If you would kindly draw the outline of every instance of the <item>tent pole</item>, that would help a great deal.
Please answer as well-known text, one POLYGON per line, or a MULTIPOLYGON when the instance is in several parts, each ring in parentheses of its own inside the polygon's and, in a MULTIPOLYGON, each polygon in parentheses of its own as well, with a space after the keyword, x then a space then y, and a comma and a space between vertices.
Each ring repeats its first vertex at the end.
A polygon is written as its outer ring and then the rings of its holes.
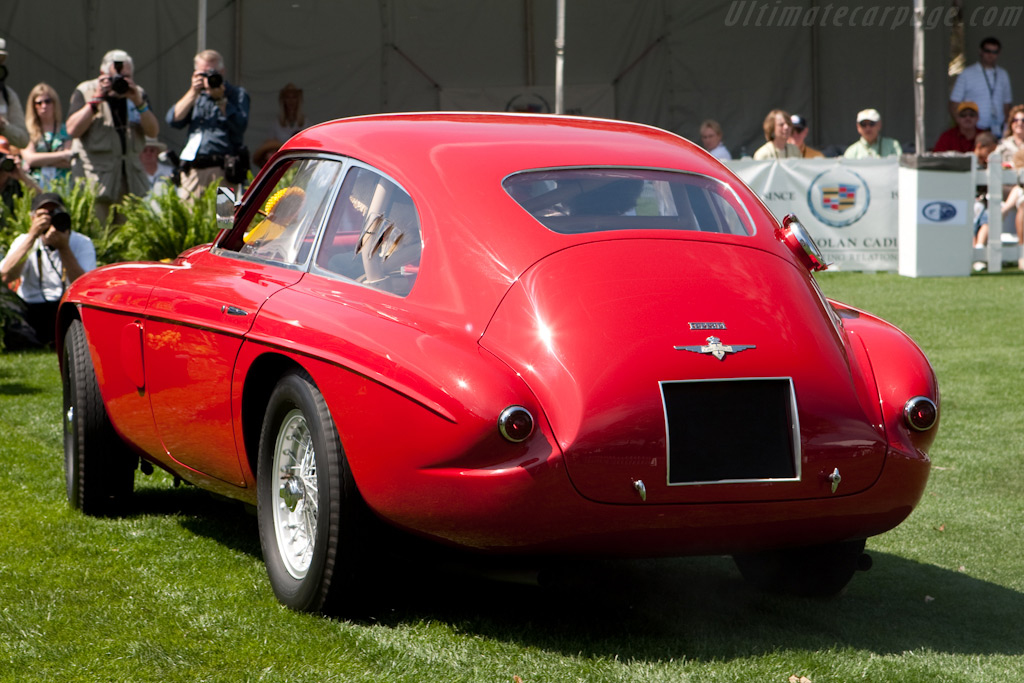
POLYGON ((235 0, 235 38, 234 42, 235 46, 233 63, 234 75, 233 79, 235 83, 242 83, 242 62, 243 40, 243 25, 242 27, 243 15, 242 0, 235 0))
POLYGON ((202 52, 206 47, 207 25, 207 0, 198 0, 197 5, 198 12, 197 27, 197 48, 196 53, 202 52))
POLYGON ((535 83, 534 39, 534 21, 533 0, 524 0, 524 21, 525 29, 524 33, 525 39, 525 78, 527 86, 533 87, 535 83))
POLYGON ((564 102, 564 85, 563 78, 565 54, 565 4, 566 0, 557 0, 556 39, 555 38, 556 58, 556 67, 555 80, 556 100, 555 113, 561 115, 565 113, 564 102))
POLYGON ((920 155, 925 152, 924 137, 924 79, 925 75, 924 44, 925 37, 923 28, 924 6, 924 0, 914 0, 914 55, 913 60, 914 80, 915 116, 915 154, 920 155))

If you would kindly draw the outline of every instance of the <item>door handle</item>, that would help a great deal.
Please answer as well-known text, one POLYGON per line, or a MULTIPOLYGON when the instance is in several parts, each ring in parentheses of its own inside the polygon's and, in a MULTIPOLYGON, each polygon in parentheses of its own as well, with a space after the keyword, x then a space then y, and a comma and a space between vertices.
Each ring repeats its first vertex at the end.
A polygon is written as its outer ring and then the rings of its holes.
POLYGON ((247 316, 248 312, 244 310, 234 306, 223 305, 221 310, 228 315, 235 316, 247 316))

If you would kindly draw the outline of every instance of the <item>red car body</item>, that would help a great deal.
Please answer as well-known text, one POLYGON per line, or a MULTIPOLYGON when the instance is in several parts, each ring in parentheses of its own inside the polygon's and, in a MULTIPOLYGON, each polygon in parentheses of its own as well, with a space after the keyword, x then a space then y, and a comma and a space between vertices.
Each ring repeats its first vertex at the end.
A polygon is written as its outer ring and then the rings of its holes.
MULTIPOLYGON (((442 543, 489 553, 660 556, 724 553, 759 557, 780 549, 836 547, 887 531, 905 519, 923 494, 937 422, 938 387, 927 358, 903 332, 875 317, 825 298, 812 277, 816 253, 798 224, 781 224, 740 180, 697 146, 663 130, 621 122, 541 116, 474 114, 410 114, 363 117, 318 125, 293 137, 259 175, 215 243, 191 249, 171 263, 119 263, 88 273, 70 286, 59 313, 59 340, 80 320, 108 423, 131 452, 194 484, 257 506, 261 433, 270 396, 283 374, 300 371, 323 398, 360 500, 380 521, 442 543), (383 260, 415 241, 414 231, 377 216, 351 193, 354 221, 343 183, 353 166, 405 198, 395 211, 415 211, 420 244, 380 289, 365 272, 357 278, 319 268, 384 232, 373 247, 383 260), (290 258, 246 255, 252 223, 277 220, 268 197, 290 178, 312 179, 297 201, 311 217, 290 258), (638 184, 644 177, 658 206, 698 219, 679 230, 679 218, 640 217, 640 204, 596 227, 583 223, 584 208, 555 196, 594 186, 602 198, 610 180, 638 184), (517 406, 530 413, 526 440, 510 440, 497 425, 504 409, 517 406), (707 203, 734 232, 707 230, 698 202, 707 203), (915 426, 907 414, 930 406, 936 413, 915 426)), ((320 602, 288 602, 301 609, 326 609, 320 602)))

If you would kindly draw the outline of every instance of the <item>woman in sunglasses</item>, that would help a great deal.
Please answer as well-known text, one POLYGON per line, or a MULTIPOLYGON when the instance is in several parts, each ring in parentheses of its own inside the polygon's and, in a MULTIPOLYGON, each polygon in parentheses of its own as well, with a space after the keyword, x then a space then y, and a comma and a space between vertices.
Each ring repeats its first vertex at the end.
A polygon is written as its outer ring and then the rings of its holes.
POLYGON ((1008 118, 1009 124, 1009 134, 1004 137, 999 143, 995 151, 1001 154, 1004 166, 1009 167, 1014 154, 1020 150, 1024 150, 1024 105, 1017 105, 1010 109, 1008 118))
POLYGON ((39 83, 30 92, 27 103, 26 127, 29 133, 30 143, 23 151, 22 156, 29 165, 31 174, 45 189, 57 178, 62 178, 68 175, 72 160, 71 141, 62 119, 62 112, 57 94, 51 86, 45 83, 39 83))

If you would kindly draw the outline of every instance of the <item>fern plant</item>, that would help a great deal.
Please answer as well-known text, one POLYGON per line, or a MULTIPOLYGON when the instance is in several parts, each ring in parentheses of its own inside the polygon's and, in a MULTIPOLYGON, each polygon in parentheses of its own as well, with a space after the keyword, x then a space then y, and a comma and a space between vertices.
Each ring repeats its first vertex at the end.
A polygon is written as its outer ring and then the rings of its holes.
POLYGON ((124 218, 124 223, 118 227, 112 237, 113 245, 121 260, 157 260, 172 259, 187 248, 212 241, 220 230, 216 217, 216 185, 209 187, 198 197, 193 200, 182 200, 171 186, 163 192, 142 198, 131 196, 125 198, 118 210, 124 218))

